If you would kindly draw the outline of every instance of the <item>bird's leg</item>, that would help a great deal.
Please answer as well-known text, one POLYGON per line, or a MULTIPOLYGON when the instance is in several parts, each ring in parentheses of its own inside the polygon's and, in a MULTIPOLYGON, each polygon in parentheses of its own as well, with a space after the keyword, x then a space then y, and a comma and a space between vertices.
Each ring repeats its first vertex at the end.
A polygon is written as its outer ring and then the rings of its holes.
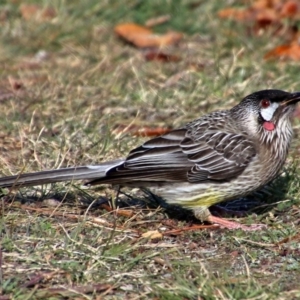
POLYGON ((196 218, 202 221, 207 221, 213 224, 216 224, 223 228, 232 229, 241 229, 245 231, 249 231, 260 230, 266 227, 266 225, 261 224, 257 224, 249 225, 249 226, 241 224, 237 222, 227 220, 220 217, 213 216, 210 212, 208 208, 204 207, 201 207, 193 210, 196 218))
POLYGON ((113 210, 116 210, 117 208, 117 204, 118 198, 120 194, 121 187, 122 186, 118 185, 117 184, 116 189, 115 197, 112 197, 111 199, 111 203, 113 210))
POLYGON ((249 225, 244 225, 237 222, 232 221, 211 215, 206 219, 209 223, 216 224, 223 228, 232 229, 240 229, 244 231, 251 231, 260 230, 267 227, 263 224, 254 224, 247 226, 249 225))

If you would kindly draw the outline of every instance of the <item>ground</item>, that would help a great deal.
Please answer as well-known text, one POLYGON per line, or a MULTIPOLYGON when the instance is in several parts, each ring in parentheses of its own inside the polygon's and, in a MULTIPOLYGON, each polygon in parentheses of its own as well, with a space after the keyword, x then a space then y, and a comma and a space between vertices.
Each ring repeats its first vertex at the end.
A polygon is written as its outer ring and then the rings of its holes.
MULTIPOLYGON (((264 54, 282 42, 269 28, 258 34, 250 31, 251 25, 218 18, 218 11, 229 6, 242 5, 237 1, 140 1, 134 0, 124 1, 28 1, 28 4, 39 4, 43 10, 49 6, 53 9, 41 16, 29 10, 21 1, 11 0, 0 4, 0 104, 2 115, 0 122, 0 162, 2 176, 25 172, 94 163, 125 156, 131 148, 139 145, 148 138, 137 135, 135 131, 146 127, 157 129, 175 128, 210 111, 229 108, 254 91, 269 88, 298 91, 300 75, 298 62, 286 60, 264 60, 264 54), (148 19, 166 14, 170 15, 170 20, 153 28, 158 34, 171 30, 183 33, 184 37, 178 44, 167 47, 166 52, 177 56, 181 60, 171 62, 145 61, 144 50, 138 49, 118 38, 114 33, 114 25, 124 22, 136 22, 143 25, 148 19)), ((266 191, 226 204, 225 208, 242 212, 247 210, 248 215, 237 220, 244 224, 260 223, 268 225, 263 231, 245 232, 238 230, 231 231, 212 226, 195 230, 194 225, 201 225, 188 212, 166 205, 161 200, 135 189, 126 189, 120 193, 108 186, 87 189, 81 182, 63 183, 1 191, 1 208, 0 299, 253 299, 300 299, 300 266, 299 151, 299 112, 294 119, 295 138, 285 168, 278 179, 266 191)))

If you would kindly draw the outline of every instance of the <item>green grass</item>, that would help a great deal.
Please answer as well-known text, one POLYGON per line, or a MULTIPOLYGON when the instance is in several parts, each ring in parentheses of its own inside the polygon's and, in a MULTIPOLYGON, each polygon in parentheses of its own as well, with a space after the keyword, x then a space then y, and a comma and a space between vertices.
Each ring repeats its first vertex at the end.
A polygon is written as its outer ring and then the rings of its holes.
MULTIPOLYGON (((261 36, 255 36, 248 33, 246 26, 217 18, 217 11, 228 4, 218 1, 203 1, 191 8, 195 1, 27 1, 52 6, 57 10, 57 17, 50 22, 25 21, 19 11, 20 0, 0 4, 3 15, 0 28, 0 144, 0 167, 3 175, 71 165, 90 164, 126 155, 131 148, 141 143, 146 139, 117 131, 117 127, 130 125, 174 128, 215 109, 231 107, 246 95, 260 89, 277 88, 292 91, 299 90, 298 84, 300 79, 298 63, 277 61, 268 62, 263 59, 264 53, 280 43, 280 37, 274 37, 268 32, 261 36), (183 59, 175 63, 145 62, 140 51, 118 39, 112 31, 117 23, 134 21, 143 24, 147 19, 165 14, 171 15, 170 21, 154 28, 158 32, 176 30, 184 33, 184 39, 179 46, 168 48, 183 59), (181 73, 183 77, 169 85, 171 78, 181 73), (42 50, 47 52, 45 58, 39 59, 42 50)), ((103 299, 296 299, 300 297, 299 226, 300 213, 299 206, 299 120, 295 120, 295 138, 284 175, 272 187, 272 195, 264 194, 247 199, 250 204, 253 199, 262 205, 256 214, 240 219, 242 223, 265 223, 269 227, 261 232, 248 232, 219 230, 200 230, 164 236, 155 240, 143 238, 142 234, 151 230, 167 231, 189 225, 191 221, 178 210, 167 207, 160 208, 150 196, 146 197, 137 190, 125 190, 115 204, 125 210, 133 213, 130 218, 114 214, 101 208, 101 197, 115 199, 117 193, 108 187, 93 189, 83 189, 80 183, 70 183, 8 191, 3 189, 0 228, 2 259, 0 266, 1 294, 9 299, 103 299), (277 244, 288 237, 292 239, 277 244)), ((242 203, 228 203, 227 208, 241 207, 242 203)))

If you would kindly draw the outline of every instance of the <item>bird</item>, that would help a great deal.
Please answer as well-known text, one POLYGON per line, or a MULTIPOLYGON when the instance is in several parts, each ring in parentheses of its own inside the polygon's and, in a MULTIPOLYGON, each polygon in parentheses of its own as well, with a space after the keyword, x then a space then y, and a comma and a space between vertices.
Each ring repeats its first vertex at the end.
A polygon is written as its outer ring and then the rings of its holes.
POLYGON ((161 197, 169 204, 174 204, 193 211, 195 218, 230 229, 257 230, 263 228, 262 224, 245 225, 240 223, 212 215, 209 209, 212 205, 246 196, 262 188, 276 178, 284 164, 287 157, 293 134, 291 119, 297 103, 300 99, 300 92, 288 92, 276 89, 268 89, 255 92, 245 97, 236 105, 230 109, 211 112, 183 126, 151 139, 130 151, 126 157, 93 165, 79 166, 6 176, 0 178, 0 187, 20 187, 46 184, 65 181, 84 180, 87 185, 109 184, 121 187, 126 186, 147 189, 152 193, 161 197))

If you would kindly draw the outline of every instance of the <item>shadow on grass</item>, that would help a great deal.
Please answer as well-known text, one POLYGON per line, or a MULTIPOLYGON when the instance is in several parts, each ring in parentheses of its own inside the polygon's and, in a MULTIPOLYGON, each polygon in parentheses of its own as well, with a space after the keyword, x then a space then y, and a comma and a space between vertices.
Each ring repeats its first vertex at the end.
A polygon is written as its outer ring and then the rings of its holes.
MULTIPOLYGON (((78 205, 84 208, 88 208, 92 211, 98 210, 101 205, 106 204, 112 207, 127 208, 134 207, 142 209, 148 209, 152 210, 161 207, 170 218, 173 219, 195 223, 200 222, 195 217, 192 211, 184 208, 178 205, 173 205, 166 203, 166 201, 147 190, 143 190, 143 195, 132 194, 120 190, 117 194, 117 198, 113 201, 111 198, 102 196, 97 198, 91 194, 89 190, 81 189, 77 187, 70 189, 60 189, 54 184, 52 189, 44 189, 43 187, 21 190, 16 194, 12 195, 3 193, 1 197, 7 202, 16 201, 22 204, 41 203, 47 199, 54 199, 57 203, 62 202, 66 205, 78 205)), ((290 167, 285 171, 272 182, 260 190, 247 196, 211 206, 210 209, 212 214, 221 217, 244 217, 254 213, 259 215, 264 214, 270 211, 284 200, 286 200, 291 185, 297 175, 295 167, 290 167)))

